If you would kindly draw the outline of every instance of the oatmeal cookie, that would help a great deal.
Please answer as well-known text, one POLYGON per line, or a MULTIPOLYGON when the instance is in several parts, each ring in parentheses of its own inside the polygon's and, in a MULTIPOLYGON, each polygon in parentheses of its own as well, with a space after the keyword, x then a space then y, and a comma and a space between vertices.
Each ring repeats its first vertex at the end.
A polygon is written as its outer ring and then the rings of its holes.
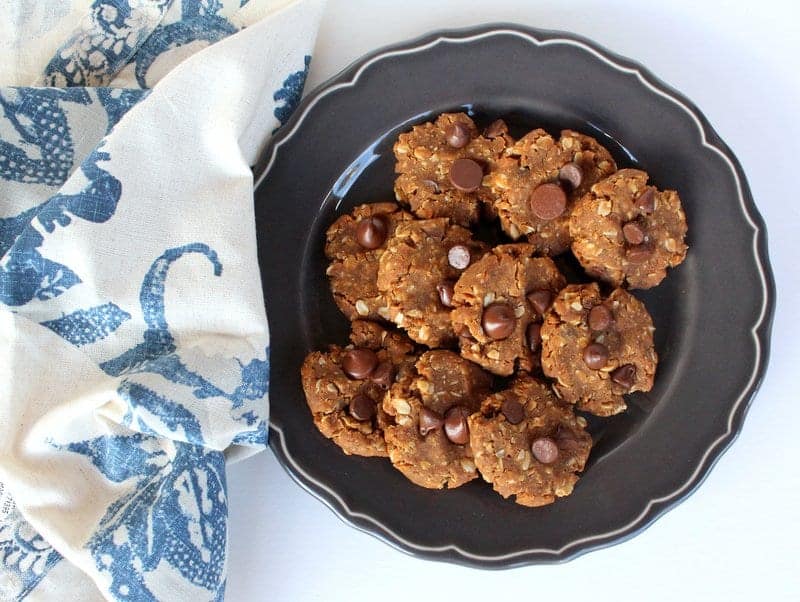
POLYGON ((383 409, 390 417, 390 422, 385 428, 385 437, 389 456, 394 466, 410 480, 420 486, 433 489, 457 487, 478 477, 469 443, 468 416, 479 409, 481 401, 490 391, 491 377, 476 365, 447 350, 433 350, 422 354, 416 364, 415 370, 408 372, 390 389, 383 402, 383 409))
POLYGON ((387 301, 389 319, 406 331, 413 340, 431 347, 447 346, 456 341, 450 320, 452 289, 454 282, 467 267, 485 252, 485 244, 472 240, 470 231, 459 226, 450 225, 446 217, 437 219, 408 221, 399 223, 380 260, 377 281, 378 289, 387 301))
POLYGON ((633 169, 624 169, 598 183, 575 205, 570 222, 570 232, 573 239, 572 251, 588 274, 617 286, 627 284, 629 288, 647 289, 660 283, 666 275, 666 270, 682 263, 686 256, 687 246, 684 241, 687 230, 686 219, 678 193, 672 190, 661 191, 652 186, 647 186, 648 176, 645 172, 633 169))
POLYGON ((566 251, 570 245, 569 217, 574 204, 593 184, 616 170, 616 165, 609 152, 593 138, 570 130, 563 130, 558 141, 541 129, 535 129, 519 140, 485 178, 484 183, 492 192, 502 228, 513 240, 525 236, 540 254, 556 255, 566 251))
POLYGON ((327 232, 325 252, 331 262, 326 270, 335 302, 344 315, 351 321, 362 318, 377 320, 388 318, 388 309, 384 298, 377 288, 378 261, 385 248, 387 239, 392 236, 398 223, 412 219, 410 214, 402 210, 394 203, 375 203, 356 206, 351 213, 339 217, 330 227, 327 232))
POLYGON ((511 375, 516 367, 529 371, 539 367, 540 338, 539 333, 543 315, 558 292, 565 284, 565 280, 551 259, 546 257, 532 257, 535 248, 529 244, 520 243, 497 246, 465 270, 455 285, 451 318, 454 330, 459 336, 461 355, 498 375, 511 375))
POLYGON ((585 285, 568 285, 556 298, 541 327, 542 351, 541 361, 544 373, 555 380, 554 389, 558 396, 568 402, 577 404, 577 408, 601 416, 608 416, 624 411, 627 405, 621 395, 636 391, 649 391, 652 387, 657 364, 657 356, 654 348, 652 319, 642 303, 623 289, 616 289, 604 300, 597 283, 585 285))
POLYGON ((411 131, 400 135, 394 146, 397 178, 394 186, 396 198, 417 216, 423 219, 449 217, 453 223, 465 226, 477 222, 480 216, 481 200, 492 201, 492 191, 482 184, 484 176, 513 143, 505 124, 500 120, 490 125, 482 136, 470 117, 463 113, 441 115, 434 121, 415 126, 411 131))
POLYGON ((480 412, 469 417, 470 441, 476 466, 485 480, 505 498, 514 496, 517 503, 527 506, 540 506, 552 503, 556 499, 570 494, 588 458, 592 444, 591 436, 584 430, 586 423, 584 418, 575 415, 572 406, 556 398, 548 386, 528 376, 522 376, 513 381, 509 388, 488 397, 483 403, 480 412))
POLYGON ((327 352, 312 352, 306 357, 301 369, 301 379, 307 401, 315 424, 322 434, 338 445, 345 453, 366 456, 387 456, 383 433, 388 418, 381 406, 385 393, 402 374, 414 365, 414 346, 404 334, 390 331, 375 323, 361 320, 352 322, 351 344, 344 348, 333 345, 327 352))

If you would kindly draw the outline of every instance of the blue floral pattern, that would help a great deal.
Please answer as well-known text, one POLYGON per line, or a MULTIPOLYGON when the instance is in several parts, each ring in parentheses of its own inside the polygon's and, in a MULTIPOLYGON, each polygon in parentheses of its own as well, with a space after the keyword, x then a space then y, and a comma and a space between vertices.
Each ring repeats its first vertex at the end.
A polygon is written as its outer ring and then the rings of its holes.
MULTIPOLYGON (((22 599, 36 587, 49 571, 55 565, 62 559, 61 555, 50 546, 24 519, 18 511, 14 510, 0 521, 0 565, 12 570, 16 578, 12 590, 7 593, 18 599, 22 599)), ((0 590, 0 595, 7 592, 0 590)))
POLYGON ((3 233, 8 237, 0 243, 7 250, 0 271, 0 303, 12 306, 21 306, 35 299, 43 301, 56 297, 82 281, 68 266, 43 257, 38 250, 45 241, 39 227, 43 228, 47 233, 52 233, 58 225, 64 227, 70 225, 74 216, 96 223, 106 222, 114 213, 121 193, 120 181, 104 170, 99 164, 110 157, 98 147, 82 164, 81 170, 89 181, 79 193, 69 194, 58 193, 33 211, 27 211, 9 221, 3 233))
POLYGON ((67 450, 84 455, 111 482, 129 485, 127 491, 109 509, 88 545, 100 572, 110 575, 112 581, 109 590, 117 600, 157 600, 147 585, 147 574, 155 570, 162 561, 176 568, 184 578, 221 598, 224 587, 224 576, 227 506, 223 453, 188 444, 172 443, 143 434, 109 436, 67 445, 67 450))
POLYGON ((279 103, 274 110, 274 114, 282 126, 294 111, 301 98, 304 85, 309 71, 311 59, 310 55, 304 56, 304 68, 291 74, 284 80, 282 88, 274 93, 273 100, 279 103))
POLYGON ((117 329, 121 324, 130 319, 131 315, 123 310, 113 303, 107 303, 88 309, 81 309, 59 318, 41 322, 42 326, 48 328, 77 347, 93 343, 104 338, 117 329))
POLYGON ((149 94, 149 90, 126 89, 114 88, 99 88, 97 91, 98 98, 107 115, 107 123, 106 134, 108 134, 113 128, 130 109, 149 94))
POLYGON ((26 183, 34 183, 58 186, 64 183, 72 169, 74 158, 74 145, 65 110, 62 104, 70 102, 85 105, 90 104, 91 100, 88 93, 84 89, 66 90, 42 88, 13 88, 0 92, 0 106, 4 118, 17 132, 19 144, 0 139, 0 178, 26 183))
MULTIPOLYGON (((119 182, 99 165, 109 158, 100 145, 83 162, 80 168, 89 182, 81 192, 72 194, 55 194, 39 205, 23 211, 15 216, 0 218, 0 303, 19 307, 34 299, 45 300, 56 297, 80 282, 80 278, 67 266, 43 257, 38 250, 45 241, 41 230, 51 234, 57 226, 67 227, 75 216, 98 224, 107 221, 114 213, 121 189, 119 182)), ((18 137, 15 141, 0 139, 0 180, 55 186, 63 184, 72 170, 74 159, 74 142, 67 117, 70 104, 89 106, 96 102, 102 106, 107 117, 107 131, 111 129, 133 105, 146 95, 141 91, 116 91, 107 89, 96 92, 80 88, 69 89, 13 88, 0 92, 0 107, 7 122, 12 125, 18 137)))
MULTIPOLYGON (((249 0, 92 0, 87 17, 48 60, 39 80, 45 87, 0 88, 0 203, 0 279, 0 312, 31 318, 46 336, 58 335, 66 350, 93 359, 108 388, 110 410, 101 429, 95 416, 89 417, 91 434, 57 433, 42 443, 78 468, 87 481, 106 483, 105 496, 115 496, 88 538, 71 551, 84 557, 83 567, 108 597, 119 600, 154 601, 160 598, 159 580, 181 578, 214 601, 224 598, 227 530, 227 507, 224 449, 231 444, 264 447, 267 442, 266 396, 269 388, 269 348, 265 336, 207 357, 199 346, 181 345, 181 334, 168 319, 169 275, 176 263, 200 260, 207 270, 200 280, 223 282, 226 250, 201 232, 176 244, 167 240, 138 257, 133 299, 98 286, 91 264, 61 250, 103 231, 112 232, 136 198, 131 192, 114 143, 118 124, 149 95, 148 86, 175 64, 167 58, 223 40, 247 24, 231 17, 249 0), (96 132, 87 134, 86 120, 96 124, 96 132), (124 80, 131 88, 110 87, 124 80)), ((63 557, 16 511, 0 518, 0 583, 15 582, 12 598, 19 601, 35 589, 63 557)), ((302 70, 283 68, 276 75, 282 86, 272 94, 275 119, 284 124, 299 102, 312 56, 300 52, 292 59, 295 69, 302 57, 302 70)), ((250 0, 246 13, 256 14, 256 0, 250 0)))
MULTIPOLYGON (((146 373, 158 374, 172 383, 189 387, 197 399, 216 397, 230 400, 232 412, 242 407, 246 401, 262 399, 266 394, 268 387, 268 360, 253 359, 246 365, 237 360, 241 373, 240 383, 229 393, 221 389, 199 374, 188 369, 177 353, 175 340, 169 329, 165 315, 164 295, 166 278, 171 265, 186 254, 197 253, 205 256, 211 264, 215 276, 221 276, 222 266, 215 252, 203 243, 195 243, 168 250, 153 263, 144 280, 140 294, 140 301, 147 328, 143 335, 143 341, 120 355, 101 364, 101 368, 110 375, 117 376, 146 373)), ((154 404, 148 394, 131 395, 129 389, 127 397, 131 402, 131 406, 165 407, 164 400, 154 404)), ((200 444, 205 443, 199 433, 194 437, 188 437, 187 441, 200 444)), ((239 418, 243 418, 249 427, 253 422, 243 413, 239 418)), ((171 408, 166 414, 177 412, 179 408, 171 408)), ((264 431, 263 440, 267 437, 264 431)))
POLYGON ((82 27, 68 40, 61 47, 45 69, 43 84, 51 86, 102 86, 107 84, 130 60, 156 27, 173 0, 149 0, 142 2, 123 2, 111 0, 94 0, 87 24, 82 27))
POLYGON ((180 21, 168 24, 163 24, 156 28, 142 45, 135 57, 135 72, 137 83, 143 88, 147 86, 147 72, 159 55, 167 51, 193 42, 202 41, 209 43, 213 43, 222 39, 238 30, 228 20, 218 14, 222 6, 219 2, 212 1, 200 2, 195 1, 183 2, 181 6, 182 12, 180 21))

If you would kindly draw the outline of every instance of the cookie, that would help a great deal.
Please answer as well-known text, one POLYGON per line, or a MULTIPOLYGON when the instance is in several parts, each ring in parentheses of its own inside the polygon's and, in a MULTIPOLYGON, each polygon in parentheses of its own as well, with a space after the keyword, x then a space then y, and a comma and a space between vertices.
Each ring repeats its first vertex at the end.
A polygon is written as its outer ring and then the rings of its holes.
POLYGON ((559 290, 565 285, 565 280, 551 259, 546 257, 532 257, 534 245, 519 243, 497 246, 465 270, 455 285, 451 318, 454 330, 459 334, 459 343, 462 356, 499 375, 511 375, 516 367, 529 371, 539 366, 539 330, 542 316, 559 290))
POLYGON ((301 379, 307 402, 315 424, 322 434, 333 441, 347 454, 366 456, 387 456, 383 431, 388 419, 382 408, 382 401, 386 392, 400 375, 412 367, 414 359, 414 345, 401 333, 391 332, 374 322, 356 321, 352 323, 351 345, 343 348, 334 345, 326 352, 312 352, 306 357, 301 369, 301 379))
POLYGON ((335 303, 349 320, 364 319, 379 320, 388 318, 388 309, 382 294, 378 291, 377 284, 378 261, 385 248, 387 239, 392 236, 398 223, 412 219, 410 214, 401 210, 396 203, 375 203, 356 206, 351 213, 339 217, 327 230, 325 252, 331 262, 326 271, 335 303))
POLYGON ((500 218, 501 227, 513 240, 525 236, 540 254, 557 255, 567 250, 571 243, 569 220, 573 205, 593 184, 616 170, 616 165, 609 152, 592 137, 568 130, 561 131, 560 139, 556 140, 542 129, 536 129, 520 139, 496 165, 483 183, 491 189, 495 210, 500 218))
POLYGON ((411 481, 423 487, 435 489, 458 487, 478 476, 469 443, 468 416, 479 409, 481 402, 490 391, 491 377, 477 366, 449 350, 433 350, 422 354, 413 369, 391 387, 383 402, 383 409, 390 417, 390 423, 385 428, 385 439, 392 464, 411 481))
POLYGON ((485 245, 472 240, 470 231, 459 226, 452 226, 446 218, 400 222, 380 258, 377 280, 378 290, 386 297, 389 319, 405 330, 412 339, 431 347, 447 346, 455 342, 455 336, 450 320, 451 293, 454 282, 468 266, 485 252, 485 245))
POLYGON ((600 416, 609 416, 623 411, 627 408, 622 395, 636 391, 649 391, 652 387, 657 364, 657 356, 654 348, 652 319, 642 303, 623 289, 616 289, 604 300, 597 283, 585 285, 568 285, 556 298, 541 327, 542 369, 546 375, 556 380, 553 386, 556 394, 567 402, 576 403, 578 408, 600 416))
POLYGON ((522 376, 513 381, 508 389, 491 395, 483 403, 480 412, 469 417, 470 441, 475 464, 483 477, 503 497, 515 496, 516 503, 526 506, 540 506, 548 504, 571 493, 588 458, 592 444, 591 436, 585 431, 586 420, 574 414, 572 406, 556 398, 546 385, 528 376, 522 376))
POLYGON ((570 222, 570 232, 573 239, 572 251, 588 274, 617 286, 625 284, 630 288, 644 289, 654 287, 662 281, 668 268, 676 267, 686 258, 687 246, 684 241, 687 230, 686 218, 677 192, 671 190, 661 191, 652 186, 647 186, 648 176, 643 170, 623 169, 610 177, 597 183, 575 206, 570 222))
POLYGON ((499 120, 487 128, 484 135, 480 135, 474 122, 464 113, 440 115, 435 121, 414 126, 411 131, 400 135, 394 146, 397 176, 394 187, 396 198, 418 217, 424 219, 447 217, 454 223, 464 226, 477 222, 480 216, 481 200, 491 201, 491 190, 482 184, 483 177, 510 146, 512 141, 503 122, 499 120))

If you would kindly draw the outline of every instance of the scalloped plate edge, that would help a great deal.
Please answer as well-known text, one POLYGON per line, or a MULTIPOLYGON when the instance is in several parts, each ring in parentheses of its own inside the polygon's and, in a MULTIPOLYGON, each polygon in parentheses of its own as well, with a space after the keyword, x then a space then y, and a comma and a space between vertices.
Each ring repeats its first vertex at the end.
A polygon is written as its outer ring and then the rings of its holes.
POLYGON ((678 488, 666 495, 650 500, 640 514, 624 526, 613 530, 576 539, 557 549, 533 548, 492 556, 476 554, 452 544, 440 546, 426 546, 407 540, 373 517, 353 510, 337 492, 308 474, 289 452, 281 426, 272 420, 270 445, 291 477, 307 491, 319 499, 346 523, 406 553, 436 560, 444 560, 481 568, 509 568, 526 564, 565 562, 587 552, 622 542, 645 529, 665 512, 685 499, 701 484, 716 462, 732 443, 741 429, 749 404, 757 390, 767 365, 771 324, 774 311, 775 286, 767 255, 766 229, 752 199, 740 165, 728 147, 721 141, 697 107, 682 95, 658 79, 640 64, 615 54, 581 37, 563 32, 537 30, 518 25, 496 24, 458 30, 440 31, 376 51, 363 57, 315 89, 304 99, 286 126, 279 132, 265 151, 266 163, 262 161, 255 169, 255 187, 259 186, 271 169, 278 149, 294 136, 313 107, 323 98, 343 88, 352 87, 367 68, 384 59, 424 51, 443 43, 467 43, 499 35, 517 36, 536 46, 564 44, 581 48, 614 69, 634 76, 653 93, 671 101, 684 111, 695 123, 703 146, 715 152, 725 161, 735 179, 741 211, 753 232, 752 248, 762 286, 762 307, 750 331, 756 352, 753 371, 746 385, 732 406, 724 432, 711 443, 688 479, 678 488))

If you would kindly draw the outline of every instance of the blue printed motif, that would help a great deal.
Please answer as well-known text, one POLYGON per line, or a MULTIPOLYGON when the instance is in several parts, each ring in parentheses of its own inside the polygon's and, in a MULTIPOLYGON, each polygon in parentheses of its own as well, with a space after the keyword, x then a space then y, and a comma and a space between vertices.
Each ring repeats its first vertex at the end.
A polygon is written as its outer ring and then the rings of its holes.
POLYGON ((100 572, 110 575, 110 593, 118 600, 155 601, 156 597, 146 584, 146 576, 164 562, 172 566, 188 581, 211 592, 215 599, 223 599, 227 508, 223 453, 188 444, 168 441, 137 433, 132 435, 102 437, 64 446, 66 450, 85 455, 104 476, 115 483, 128 485, 127 490, 109 509, 87 546, 100 572))
MULTIPOLYGON (((57 225, 64 227, 70 224, 72 216, 102 224, 114 214, 121 192, 121 183, 98 165, 110 159, 108 153, 102 151, 102 143, 82 162, 81 169, 88 182, 80 192, 72 194, 57 193, 43 203, 14 216, 0 219, 0 257, 3 261, 0 271, 0 303, 19 307, 35 299, 44 300, 56 297, 80 282, 80 278, 66 266, 43 257, 38 250, 45 241, 40 228, 51 234, 57 225)), ((20 142, 16 144, 0 139, 0 178, 26 183, 62 185, 72 169, 74 146, 63 103, 92 104, 92 97, 86 89, 31 89, 19 88, 0 94, 0 105, 7 120, 15 126, 20 142)), ((118 91, 107 89, 96 92, 108 118, 107 131, 137 102, 147 94, 142 91, 118 91)))
MULTIPOLYGON (((131 433, 78 440, 70 439, 53 446, 85 457, 119 492, 86 546, 104 583, 110 584, 104 594, 118 600, 155 601, 158 595, 151 582, 179 575, 221 602, 224 594, 227 509, 223 453, 209 448, 221 446, 219 431, 204 432, 209 426, 204 405, 219 418, 229 412, 236 445, 265 446, 268 426, 260 408, 269 386, 269 346, 261 359, 223 358, 217 363, 213 378, 192 363, 198 357, 180 348, 166 318, 164 292, 170 266, 189 253, 204 257, 214 278, 222 275, 223 263, 215 250, 201 242, 170 248, 155 260, 141 283, 139 301, 144 319, 140 338, 121 354, 116 344, 134 327, 133 309, 119 298, 95 299, 72 311, 83 293, 81 264, 67 262, 48 245, 48 236, 78 220, 87 225, 105 223, 115 215, 124 184, 110 165, 109 147, 102 142, 81 162, 74 144, 88 133, 70 128, 70 122, 91 112, 106 119, 106 135, 149 91, 79 86, 108 84, 127 65, 143 89, 161 55, 194 42, 213 44, 239 29, 222 14, 249 1, 206 0, 93 0, 90 17, 49 61, 41 82, 73 88, 0 88, 0 186, 39 185, 45 193, 34 197, 36 206, 20 203, 0 218, 0 303, 22 313, 29 302, 34 316, 42 306, 57 317, 40 323, 69 343, 102 360, 100 367, 116 380, 118 399, 126 406, 121 422, 131 433), (64 192, 54 193, 77 168, 80 172, 64 192), (58 312, 60 295, 74 289, 61 299, 70 304, 70 313, 58 312)), ((8 570, 21 598, 31 591, 62 557, 19 516, 0 519, 0 571, 8 570)), ((306 55, 303 69, 289 75, 275 95, 275 117, 283 124, 299 102, 311 58, 306 55)))
POLYGON ((106 112, 108 119, 106 133, 109 133, 112 129, 129 110, 149 94, 149 90, 126 89, 116 88, 99 88, 97 91, 98 98, 106 112))
POLYGON ((25 183, 33 183, 58 186, 64 183, 72 169, 74 158, 74 144, 62 101, 86 105, 91 103, 88 93, 84 89, 65 90, 42 88, 12 88, 0 93, 0 106, 4 119, 14 127, 20 144, 12 144, 9 140, 0 139, 0 178, 25 183))
POLYGON ((259 420, 251 410, 240 415, 240 419, 245 421, 248 426, 254 426, 251 429, 239 432, 232 441, 233 444, 249 446, 257 446, 262 447, 266 445, 267 441, 267 432, 268 428, 265 420, 259 420))
POLYGON ((94 0, 89 18, 90 26, 81 28, 62 45, 45 69, 44 84, 51 86, 100 86, 108 84, 119 71, 128 64, 162 19, 173 0, 151 0, 145 3, 133 3, 117 0, 94 0))
MULTIPOLYGON (((223 599, 227 507, 225 495, 224 458, 222 453, 183 442, 204 443, 200 422, 183 405, 126 378, 117 391, 130 408, 122 422, 140 432, 127 436, 111 436, 65 445, 64 449, 87 456, 97 469, 115 483, 132 482, 131 490, 111 506, 88 546, 99 570, 111 576, 110 593, 120 600, 156 600, 146 583, 146 574, 165 562, 176 568, 184 578, 210 591, 217 600, 223 599), (176 441, 170 442, 150 435, 165 435, 164 428, 154 429, 153 424, 166 427, 176 441)), ((229 395, 186 367, 176 353, 175 342, 165 318, 164 294, 166 278, 171 265, 187 253, 199 253, 209 259, 215 275, 221 275, 222 265, 214 251, 204 244, 195 243, 167 251, 153 263, 144 280, 140 294, 143 313, 148 327, 144 334, 144 341, 101 367, 110 374, 120 376, 148 372, 159 374, 174 383, 191 386, 197 398, 220 396, 230 400, 232 410, 241 407, 245 400, 260 399, 266 394, 268 383, 268 358, 241 365, 241 384, 229 395)), ((238 434, 235 441, 241 444, 264 445, 266 441, 266 423, 249 410, 238 417, 250 428, 238 434)))
MULTIPOLYGON (((100 367, 111 376, 131 376, 144 373, 158 374, 170 382, 192 388, 192 395, 198 399, 217 397, 230 400, 232 412, 243 407, 246 401, 262 399, 268 390, 269 359, 261 360, 255 358, 245 365, 238 361, 241 373, 240 383, 230 394, 187 367, 178 354, 174 338, 166 321, 164 299, 166 278, 171 265, 186 254, 198 253, 205 256, 211 263, 215 277, 222 274, 222 265, 214 251, 201 242, 167 250, 154 262, 144 279, 140 293, 140 301, 147 328, 143 334, 143 341, 115 358, 103 362, 100 367)), ((146 432, 160 432, 150 424, 164 424, 170 432, 176 433, 179 421, 186 441, 198 444, 205 443, 198 424, 192 421, 193 415, 182 405, 165 399, 143 386, 135 384, 128 378, 123 381, 118 392, 128 402, 129 411, 125 418, 125 424, 132 427, 135 418, 137 429, 146 432)), ((247 412, 231 416, 249 426, 259 423, 255 430, 248 431, 247 440, 262 445, 266 442, 266 424, 247 412)))
POLYGON ((16 577, 13 593, 17 600, 22 599, 39 584, 52 567, 56 565, 63 557, 56 551, 28 524, 17 510, 13 510, 10 515, 5 516, 0 523, 0 565, 9 570, 13 571, 16 577))
POLYGON ((110 375, 117 376, 134 371, 145 371, 168 372, 171 381, 191 385, 190 379, 181 381, 181 368, 176 366, 164 367, 163 363, 154 369, 153 363, 173 353, 176 348, 174 339, 170 332, 165 316, 164 295, 166 278, 171 265, 186 254, 195 253, 205 255, 212 265, 214 276, 220 276, 222 272, 222 265, 215 252, 203 243, 196 243, 168 250, 153 263, 145 277, 140 293, 140 301, 145 321, 148 327, 144 334, 143 341, 120 356, 101 364, 101 368, 110 375))
POLYGON ((95 342, 104 338, 119 328, 120 325, 132 317, 113 303, 106 304, 84 310, 80 310, 56 319, 43 322, 40 324, 51 330, 72 344, 78 347, 95 342))
POLYGON ((213 0, 200 1, 193 0, 182 2, 181 7, 182 12, 181 21, 157 27, 139 49, 135 57, 135 74, 138 84, 143 88, 147 87, 146 77, 148 71, 159 55, 169 50, 197 41, 204 41, 210 44, 218 41, 238 31, 229 21, 217 14, 222 7, 220 3, 213 0))
MULTIPOLYGON (((15 216, 0 219, 0 258, 4 259, 0 272, 0 303, 13 306, 23 305, 34 299, 44 300, 55 297, 81 281, 67 266, 43 258, 37 249, 45 242, 36 222, 48 232, 53 232, 56 224, 67 226, 70 222, 69 214, 96 222, 106 221, 114 212, 120 191, 119 182, 98 166, 98 162, 109 158, 107 154, 96 149, 83 163, 81 170, 91 180, 79 194, 56 194, 42 204, 26 210, 15 216)), ((86 89, 55 89, 19 88, 0 93, 0 106, 7 121, 13 125, 18 137, 16 144, 0 138, 0 178, 19 182, 55 186, 63 184, 72 169, 74 157, 74 145, 65 110, 67 103, 90 105, 93 97, 86 89)), ((97 94, 108 115, 109 130, 127 110, 145 95, 140 91, 131 94, 102 89, 97 94)))
POLYGON ((286 122, 295 109, 300 100, 307 75, 310 67, 311 57, 309 54, 304 57, 304 69, 293 73, 286 78, 283 83, 283 87, 274 93, 273 100, 283 103, 276 106, 274 110, 274 114, 282 126, 286 122))
POLYGON ((39 207, 34 207, 15 216, 7 218, 0 218, 0 259, 4 256, 12 246, 21 233, 37 214, 39 207))
POLYGON ((44 81, 47 85, 74 86, 86 85, 97 86, 107 85, 127 64, 133 63, 137 83, 143 88, 147 88, 147 72, 160 55, 175 48, 197 41, 214 43, 234 33, 239 29, 219 14, 223 5, 217 0, 183 0, 180 4, 181 18, 173 23, 165 24, 160 23, 174 0, 152 0, 143 6, 117 0, 94 0, 90 18, 91 26, 78 32, 59 49, 46 68, 44 81))
POLYGON ((199 444, 203 442, 201 426, 196 416, 186 409, 183 405, 158 394, 145 386, 125 380, 118 389, 120 396, 127 401, 129 410, 123 419, 123 423, 129 426, 134 426, 134 416, 136 416, 135 429, 141 432, 154 435, 165 434, 160 433, 150 426, 149 421, 150 416, 154 417, 172 433, 174 438, 199 444))
MULTIPOLYGON (((63 227, 70 224, 73 216, 96 223, 106 222, 114 213, 122 191, 119 180, 101 168, 98 163, 109 159, 109 155, 101 150, 102 143, 84 161, 81 168, 88 182, 80 192, 74 194, 58 193, 36 209, 35 213, 24 213, 31 220, 16 232, 16 228, 4 228, 7 234, 15 236, 12 244, 6 250, 4 262, 0 268, 0 303, 12 306, 21 306, 34 299, 45 300, 57 297, 82 280, 66 266, 43 257, 38 251, 45 239, 36 226, 36 221, 47 233, 53 233, 57 224, 63 227)), ((11 240, 3 240, 4 248, 11 240)))

